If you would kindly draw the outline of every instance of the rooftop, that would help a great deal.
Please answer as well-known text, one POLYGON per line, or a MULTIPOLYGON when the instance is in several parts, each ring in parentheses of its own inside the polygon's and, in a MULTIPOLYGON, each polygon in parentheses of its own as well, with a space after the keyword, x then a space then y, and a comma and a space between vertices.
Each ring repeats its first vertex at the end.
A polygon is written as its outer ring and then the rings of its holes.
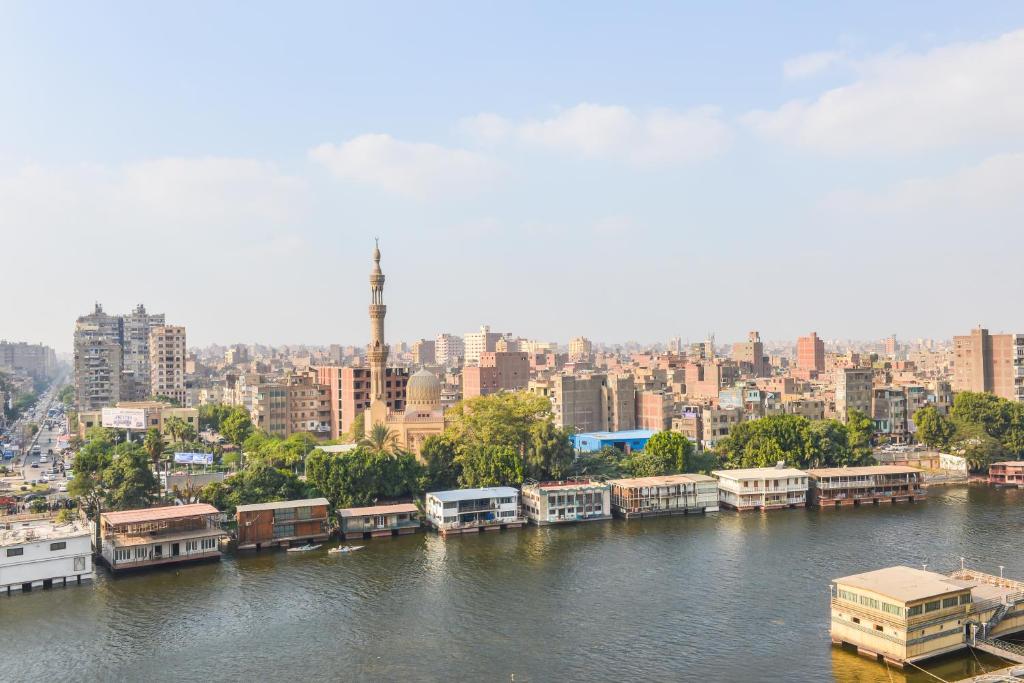
POLYGON ((806 472, 793 468, 765 467, 761 468, 736 469, 728 470, 721 470, 713 471, 712 474, 717 477, 735 479, 767 479, 783 477, 794 477, 806 476, 806 472))
POLYGON ((706 482, 715 482, 714 478, 706 475, 698 474, 677 474, 669 475, 648 477, 615 479, 607 481, 609 484, 627 487, 638 487, 669 486, 679 484, 706 482))
POLYGON ((921 473, 920 469, 907 466, 885 465, 880 465, 876 466, 844 467, 810 469, 805 472, 810 476, 815 477, 858 476, 866 476, 884 474, 898 474, 921 473))
POLYGON ((586 488, 601 487, 605 487, 607 483, 590 480, 569 480, 567 481, 546 481, 529 484, 524 484, 523 488, 535 488, 544 490, 551 489, 586 488))
POLYGON ((377 506, 350 508, 338 510, 338 515, 342 517, 355 517, 373 515, 380 515, 402 513, 414 513, 418 511, 416 505, 411 503, 405 503, 403 504, 385 505, 377 506))
POLYGON ((5 546, 45 541, 49 541, 85 535, 90 536, 90 530, 84 522, 76 520, 65 524, 57 524, 51 521, 39 523, 27 522, 18 523, 12 522, 12 529, 0 531, 0 547, 5 546))
POLYGON ((657 432, 655 430, 641 429, 627 430, 611 432, 605 431, 579 433, 574 435, 577 438, 591 438, 601 440, 627 440, 649 438, 657 432))
POLYGON ((511 487, 489 487, 485 488, 463 489, 427 493, 428 497, 432 496, 443 502, 452 502, 488 498, 515 497, 519 495, 519 491, 511 487))
POLYGON ((170 506, 114 512, 107 512, 102 514, 103 520, 110 524, 115 525, 167 520, 202 515, 210 515, 219 514, 218 510, 211 505, 202 503, 188 505, 170 506))
POLYGON ((329 506, 329 501, 325 498, 315 498, 313 499, 306 499, 283 501, 278 501, 266 503, 240 505, 236 507, 236 512, 249 512, 287 509, 303 507, 322 506, 329 506))
POLYGON ((896 566, 835 579, 833 583, 869 591, 905 603, 926 599, 957 591, 961 591, 972 586, 971 582, 954 579, 939 573, 903 566, 896 566))

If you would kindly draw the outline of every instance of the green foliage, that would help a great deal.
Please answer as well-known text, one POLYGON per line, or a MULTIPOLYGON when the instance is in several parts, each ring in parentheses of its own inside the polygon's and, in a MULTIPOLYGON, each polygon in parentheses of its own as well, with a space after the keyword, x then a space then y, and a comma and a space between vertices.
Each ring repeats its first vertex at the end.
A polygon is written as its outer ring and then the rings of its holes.
POLYGON ((421 466, 412 455, 404 453, 394 455, 379 453, 360 447, 345 453, 332 454, 317 450, 308 456, 306 467, 307 481, 324 495, 335 508, 343 508, 373 505, 376 501, 406 498, 419 494, 423 470, 421 466))
POLYGON ((248 414, 243 407, 220 404, 205 404, 198 407, 198 422, 200 430, 212 429, 220 433, 222 424, 233 413, 241 411, 248 417, 248 414))
POLYGON ((551 418, 551 405, 547 398, 524 391, 516 392, 505 392, 463 400, 452 407, 445 415, 449 422, 446 432, 454 442, 466 447, 485 446, 506 446, 519 453, 525 453, 532 441, 532 428, 537 423, 551 418))
POLYGON ((524 477, 524 465, 522 456, 511 446, 492 446, 474 445, 460 450, 458 458, 461 469, 459 480, 462 487, 470 488, 494 486, 516 486, 522 484, 524 477))
POLYGON ((932 448, 941 449, 947 449, 956 434, 956 424, 950 419, 939 412, 935 406, 929 405, 916 411, 913 416, 913 421, 916 427, 916 438, 923 443, 932 448))
POLYGON ((230 515, 234 514, 235 508, 239 505, 308 498, 318 495, 317 491, 300 480, 294 473, 264 464, 257 464, 228 477, 224 481, 212 483, 203 488, 199 496, 200 501, 209 503, 230 515))
POLYGON ((230 443, 241 446, 253 432, 253 427, 250 416, 243 408, 232 412, 223 419, 220 425, 220 434, 230 443))
POLYGON ((802 416, 790 415, 777 415, 740 423, 731 429, 729 436, 719 443, 718 451, 726 468, 770 467, 781 461, 788 466, 800 469, 868 464, 873 461, 870 445, 870 420, 855 411, 850 411, 849 424, 845 425, 833 420, 813 422, 802 416))
POLYGON ((159 429, 155 427, 151 427, 146 432, 143 442, 143 447, 151 461, 154 467, 158 467, 167 448, 159 429))
POLYGON ((359 412, 355 417, 351 423, 348 435, 348 442, 359 442, 365 435, 365 413, 359 412))
POLYGON ((63 508, 59 512, 55 520, 57 524, 65 524, 74 521, 77 517, 77 513, 71 509, 63 508))
POLYGON ((76 475, 87 473, 99 474, 111 464, 117 435, 114 430, 101 427, 94 427, 87 432, 85 443, 76 456, 74 463, 76 475))
POLYGON ((582 454, 577 457, 568 469, 567 476, 613 478, 619 478, 628 475, 630 471, 629 462, 623 451, 615 447, 607 446, 598 452, 582 454))
POLYGON ((384 424, 375 423, 364 437, 358 441, 358 445, 378 455, 391 455, 399 452, 397 436, 393 431, 384 424))
POLYGON ((993 459, 1010 455, 1019 459, 1024 452, 1024 405, 989 394, 973 392, 956 393, 951 411, 951 417, 958 432, 950 439, 951 448, 971 457, 984 466, 993 459))
POLYGON ((569 433, 558 427, 549 419, 543 419, 531 426, 531 440, 527 456, 526 469, 529 477, 539 480, 561 480, 567 473, 576 457, 569 437, 569 433))
POLYGON ((42 498, 33 500, 30 504, 30 508, 31 512, 36 513, 42 513, 48 511, 48 504, 46 500, 42 498))
POLYGON ((318 442, 312 435, 306 432, 298 432, 285 439, 267 434, 261 430, 251 434, 242 445, 245 459, 245 467, 260 466, 269 466, 275 468, 287 468, 296 469, 304 460, 307 455, 314 449, 318 442))
MULTIPOLYGON (((652 435, 648 441, 643 451, 646 463, 644 467, 648 467, 654 462, 663 463, 662 468, 667 470, 661 474, 679 473, 692 471, 690 467, 690 462, 693 458, 696 449, 693 443, 681 433, 669 431, 662 431, 652 435)), ((653 475, 640 475, 644 476, 655 476, 653 475)))
POLYGON ((64 385, 57 395, 57 400, 61 402, 67 410, 73 407, 76 399, 75 393, 75 389, 73 385, 64 385))
POLYGON ((430 491, 449 490, 457 487, 461 471, 461 467, 457 460, 455 444, 444 436, 439 435, 427 437, 421 447, 420 456, 426 464, 421 487, 422 491, 430 491))
POLYGON ((126 443, 115 446, 112 462, 103 472, 103 483, 106 493, 106 505, 108 509, 121 510, 147 507, 152 504, 158 493, 158 482, 149 464, 149 458, 144 449, 135 443, 126 443))

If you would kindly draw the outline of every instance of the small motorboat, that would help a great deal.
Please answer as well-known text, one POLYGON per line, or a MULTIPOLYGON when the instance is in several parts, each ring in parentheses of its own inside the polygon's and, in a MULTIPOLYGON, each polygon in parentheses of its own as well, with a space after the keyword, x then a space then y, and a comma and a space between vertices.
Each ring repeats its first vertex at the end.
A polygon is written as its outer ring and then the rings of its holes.
POLYGON ((301 546, 293 547, 287 549, 287 552, 306 552, 318 549, 322 546, 319 544, 306 544, 301 546))
POLYGON ((340 546, 333 548, 329 549, 328 554, 342 554, 354 552, 362 549, 366 546, 340 546))

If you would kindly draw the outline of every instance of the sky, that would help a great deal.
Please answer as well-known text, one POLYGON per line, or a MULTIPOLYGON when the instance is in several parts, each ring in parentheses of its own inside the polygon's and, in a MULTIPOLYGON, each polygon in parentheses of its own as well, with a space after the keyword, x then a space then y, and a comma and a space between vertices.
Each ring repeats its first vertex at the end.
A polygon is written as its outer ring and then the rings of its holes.
POLYGON ((368 276, 374 237, 380 238, 389 341, 471 331, 483 324, 524 337, 563 342, 578 334, 602 341, 739 339, 755 328, 768 340, 815 332, 825 338, 950 337, 981 323, 994 331, 1022 331, 1020 258, 1024 237, 1024 6, 1018 2, 701 3, 521 2, 257 3, 73 3, 0 1, 0 282, 4 291, 0 338, 45 343, 69 352, 75 319, 100 302, 108 312, 126 312, 139 302, 188 329, 189 343, 363 344, 368 336, 368 276))

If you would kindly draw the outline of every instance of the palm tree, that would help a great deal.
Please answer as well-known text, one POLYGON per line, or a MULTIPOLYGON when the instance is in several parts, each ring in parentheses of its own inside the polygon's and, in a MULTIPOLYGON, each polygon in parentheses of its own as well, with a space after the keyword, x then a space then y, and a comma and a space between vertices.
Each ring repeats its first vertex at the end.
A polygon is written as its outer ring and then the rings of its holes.
POLYGON ((358 442, 359 445, 378 455, 396 455, 398 451, 398 441, 397 434, 384 424, 376 423, 372 427, 368 433, 358 442))
POLYGON ((154 469, 159 473, 159 468, 162 458, 166 452, 167 446, 158 428, 152 427, 147 430, 143 442, 143 447, 153 464, 154 469))
POLYGON ((173 416, 164 420, 163 426, 164 430, 168 433, 172 440, 176 442, 180 440, 187 425, 180 417, 173 416))

